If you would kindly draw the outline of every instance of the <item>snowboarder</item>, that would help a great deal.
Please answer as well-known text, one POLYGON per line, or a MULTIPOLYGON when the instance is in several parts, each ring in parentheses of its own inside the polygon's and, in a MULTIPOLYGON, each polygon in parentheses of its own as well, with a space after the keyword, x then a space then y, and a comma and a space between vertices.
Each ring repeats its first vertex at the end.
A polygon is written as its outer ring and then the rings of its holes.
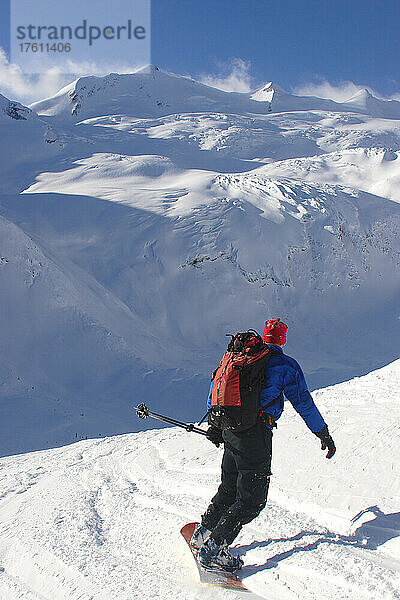
MULTIPOLYGON (((287 325, 278 318, 266 321, 262 339, 268 346, 272 354, 265 367, 265 374, 261 385, 260 416, 254 425, 249 429, 238 431, 223 429, 210 425, 207 432, 207 438, 217 446, 224 444, 221 484, 194 532, 191 541, 192 546, 199 549, 198 560, 204 568, 234 571, 240 568, 244 562, 230 553, 229 547, 244 525, 255 519, 266 505, 269 484, 271 473, 272 441, 273 428, 283 411, 285 395, 313 433, 320 439, 322 450, 328 449, 327 458, 331 459, 336 450, 334 442, 323 419, 308 390, 303 373, 298 363, 292 358, 284 354, 282 348, 286 342, 287 325)), ((212 392, 214 382, 212 381, 207 406, 210 411, 212 392)))

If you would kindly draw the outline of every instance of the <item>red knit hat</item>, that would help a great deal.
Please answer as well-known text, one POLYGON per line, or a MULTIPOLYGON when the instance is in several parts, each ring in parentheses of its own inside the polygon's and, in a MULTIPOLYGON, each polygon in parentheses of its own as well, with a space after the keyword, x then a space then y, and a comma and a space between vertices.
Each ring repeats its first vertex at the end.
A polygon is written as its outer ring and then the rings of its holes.
POLYGON ((263 341, 270 344, 286 344, 286 334, 288 327, 285 323, 280 321, 281 318, 266 320, 262 337, 263 341))

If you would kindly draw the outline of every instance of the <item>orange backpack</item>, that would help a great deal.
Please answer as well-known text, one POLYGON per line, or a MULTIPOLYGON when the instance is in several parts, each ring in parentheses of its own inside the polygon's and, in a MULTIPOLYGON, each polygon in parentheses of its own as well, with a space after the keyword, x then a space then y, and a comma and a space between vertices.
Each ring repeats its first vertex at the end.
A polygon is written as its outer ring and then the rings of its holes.
POLYGON ((211 405, 208 415, 208 423, 223 430, 231 430, 238 431, 245 430, 255 425, 261 413, 261 391, 264 379, 266 365, 273 352, 262 340, 261 336, 254 330, 251 329, 245 332, 240 332, 233 336, 221 361, 219 367, 213 372, 213 384, 211 396, 211 405))

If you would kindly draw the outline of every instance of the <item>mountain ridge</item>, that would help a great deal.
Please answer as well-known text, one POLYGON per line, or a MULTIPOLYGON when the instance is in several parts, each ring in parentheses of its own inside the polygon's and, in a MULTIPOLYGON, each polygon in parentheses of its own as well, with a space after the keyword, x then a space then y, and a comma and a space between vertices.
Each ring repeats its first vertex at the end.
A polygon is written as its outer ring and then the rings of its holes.
POLYGON ((107 96, 107 90, 114 88, 114 103, 119 93, 122 99, 113 106, 117 113, 131 114, 128 103, 123 101, 124 96, 131 93, 136 105, 136 117, 163 116, 177 112, 194 112, 193 107, 223 112, 256 113, 282 112, 300 110, 318 110, 338 112, 353 112, 388 118, 400 118, 400 102, 395 100, 384 100, 376 98, 367 90, 361 90, 346 102, 337 102, 312 96, 302 96, 291 94, 274 82, 269 82, 251 92, 229 92, 198 82, 194 79, 162 71, 154 65, 149 65, 133 73, 121 75, 114 73, 104 76, 82 76, 61 90, 54 96, 31 104, 30 108, 45 116, 70 115, 75 118, 100 116, 110 113, 110 100, 107 96), (96 95, 103 96, 103 104, 95 102, 96 95), (177 91, 172 93, 171 87, 175 87, 177 91))

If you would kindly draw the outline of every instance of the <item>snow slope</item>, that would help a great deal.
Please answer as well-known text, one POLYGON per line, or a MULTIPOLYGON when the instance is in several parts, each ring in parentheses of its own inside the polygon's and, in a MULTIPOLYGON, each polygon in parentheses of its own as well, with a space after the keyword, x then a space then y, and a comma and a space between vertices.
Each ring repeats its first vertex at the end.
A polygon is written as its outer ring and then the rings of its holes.
POLYGON ((381 197, 386 197, 400 204, 400 169, 399 152, 383 147, 374 147, 372 148, 359 148, 343 150, 312 157, 278 161, 261 169, 260 173, 269 176, 281 176, 295 177, 303 181, 335 184, 350 185, 355 188, 363 190, 381 197))
POLYGON ((8 193, 15 191, 15 180, 19 180, 16 189, 21 190, 32 177, 38 162, 48 160, 57 154, 61 149, 60 143, 57 138, 57 134, 51 126, 40 119, 35 112, 17 102, 9 100, 0 94, 0 143, 1 157, 0 163, 1 191, 8 193))
POLYGON ((251 94, 230 94, 151 67, 134 74, 79 79, 52 98, 34 105, 40 116, 23 107, 16 111, 30 118, 17 120, 4 113, 2 118, 33 152, 8 153, 13 134, 6 128, 0 128, 0 148, 6 175, 1 179, 0 296, 1 350, 6 359, 0 362, 1 452, 7 454, 61 445, 80 438, 129 432, 142 425, 132 421, 131 405, 145 399, 154 409, 185 419, 201 418, 210 374, 224 349, 226 333, 249 327, 262 328, 265 318, 280 315, 291 327, 287 351, 301 362, 312 389, 344 380, 387 364, 398 357, 400 269, 398 181, 399 121, 383 100, 382 111, 368 112, 371 102, 333 104, 321 99, 302 99, 270 84, 251 94), (49 127, 57 131, 57 143, 48 144, 35 134, 49 127))
MULTIPOLYGON (((82 441, 66 447, 0 459, 0 597, 4 600, 126 600, 225 599, 242 597, 234 592, 200 586, 192 559, 178 529, 186 522, 198 519, 217 487, 221 452, 203 438, 172 427, 111 438, 82 441)), ((246 561, 241 575, 254 596, 275 600, 397 600, 400 596, 400 567, 399 458, 397 449, 400 442, 399 409, 400 360, 365 376, 313 393, 328 422, 338 448, 334 459, 327 461, 318 441, 306 428, 289 404, 274 435, 273 470, 268 506, 257 519, 243 529, 233 547, 246 561)))

